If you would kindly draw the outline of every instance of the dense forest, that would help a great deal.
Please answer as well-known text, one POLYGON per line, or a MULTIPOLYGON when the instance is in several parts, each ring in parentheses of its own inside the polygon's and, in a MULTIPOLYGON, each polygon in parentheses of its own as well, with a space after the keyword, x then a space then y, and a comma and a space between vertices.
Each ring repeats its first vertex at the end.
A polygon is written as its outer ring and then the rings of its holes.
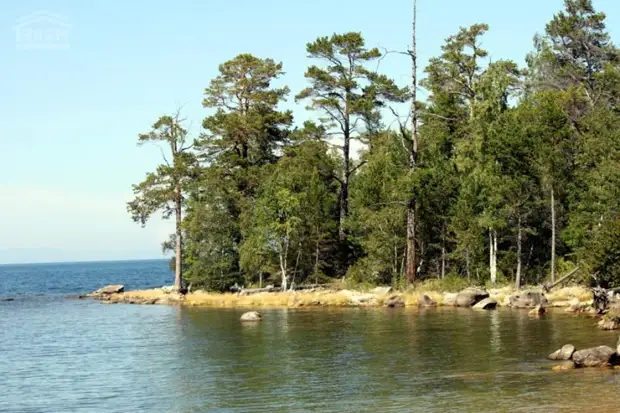
POLYGON ((163 247, 176 253, 177 286, 183 282, 211 290, 224 291, 235 285, 280 285, 285 289, 294 284, 324 282, 340 278, 354 282, 403 286, 424 279, 458 277, 477 283, 540 283, 579 265, 585 281, 612 287, 620 282, 620 53, 606 30, 604 13, 594 10, 591 0, 565 0, 564 9, 555 14, 536 38, 525 68, 510 60, 490 60, 481 43, 489 27, 485 23, 462 28, 446 39, 439 55, 418 71, 414 32, 411 50, 401 52, 412 62, 412 83, 400 86, 379 71, 377 62, 391 53, 367 46, 362 34, 355 32, 320 37, 306 45, 309 63, 305 76, 307 87, 299 91, 273 86, 283 74, 283 63, 245 53, 219 65, 219 73, 204 89, 205 116, 200 136, 189 137, 181 112, 163 116, 138 141, 161 141, 168 146, 166 161, 134 187, 135 197, 127 206, 134 220, 144 225, 156 211, 176 220, 176 231, 163 247), (313 112, 315 121, 296 125, 291 112, 280 110, 284 99, 291 99, 313 112), (417 100, 418 87, 426 92, 424 101, 417 100), (364 150, 352 151, 353 143, 364 150))

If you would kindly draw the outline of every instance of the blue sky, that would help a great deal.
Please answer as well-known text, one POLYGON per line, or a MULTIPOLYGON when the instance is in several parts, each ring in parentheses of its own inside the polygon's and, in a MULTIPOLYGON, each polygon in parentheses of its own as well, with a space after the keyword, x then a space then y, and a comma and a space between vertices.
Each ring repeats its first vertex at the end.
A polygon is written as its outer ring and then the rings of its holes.
MULTIPOLYGON (((2 62, 0 73, 0 263, 147 258, 161 258, 160 244, 173 227, 156 216, 145 229, 132 222, 124 207, 131 196, 131 185, 139 180, 161 160, 157 147, 136 147, 136 134, 147 130, 160 114, 168 113, 183 105, 193 133, 200 133, 200 123, 206 112, 201 108, 202 93, 221 63, 244 51, 283 62, 286 74, 282 80, 295 94, 305 86, 303 73, 309 63, 304 45, 319 36, 348 31, 362 31, 369 45, 404 51, 411 40, 411 0, 360 1, 356 0, 239 0, 231 2, 209 0, 91 1, 21 1, 2 4, 0 47, 2 62), (19 19, 42 10, 62 17, 69 25, 65 50, 20 50, 15 29, 19 19)), ((438 53, 445 38, 463 26, 485 21, 491 28, 482 43, 493 59, 508 58, 521 63, 532 47, 532 38, 562 6, 562 0, 523 0, 517 3, 492 0, 419 0, 419 52, 421 65, 438 53)), ((404 85, 409 81, 410 64, 405 56, 391 55, 382 62, 380 69, 404 85)), ((608 28, 620 27, 620 3, 615 0, 594 0, 595 6, 608 14, 608 28)), ((299 123, 310 116, 290 99, 286 105, 294 109, 299 123)))

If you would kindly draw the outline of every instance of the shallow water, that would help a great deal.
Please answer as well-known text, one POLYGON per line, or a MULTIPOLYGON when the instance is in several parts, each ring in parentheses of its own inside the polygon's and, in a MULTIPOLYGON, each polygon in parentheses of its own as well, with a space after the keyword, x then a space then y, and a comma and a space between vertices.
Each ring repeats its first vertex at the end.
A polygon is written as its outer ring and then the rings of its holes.
MULTIPOLYGON (((241 324, 238 319, 243 310, 187 309, 157 306, 107 305, 96 302, 69 299, 41 292, 46 299, 21 292, 13 302, 0 302, 0 412, 164 412, 183 413, 208 411, 237 412, 592 412, 619 412, 620 372, 594 369, 552 373, 546 355, 569 342, 579 347, 616 343, 617 334, 598 330, 592 320, 556 312, 537 320, 527 316, 527 312, 505 310, 486 312, 453 309, 407 310, 361 309, 263 310, 264 320, 257 324, 241 324)), ((12 273, 0 266, 0 283, 11 283, 12 273)))

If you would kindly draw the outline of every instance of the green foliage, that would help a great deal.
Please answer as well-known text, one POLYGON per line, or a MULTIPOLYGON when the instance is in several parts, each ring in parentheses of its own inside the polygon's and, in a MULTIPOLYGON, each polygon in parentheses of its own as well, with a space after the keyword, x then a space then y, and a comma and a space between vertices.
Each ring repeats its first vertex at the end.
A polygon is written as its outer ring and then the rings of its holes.
POLYGON ((579 265, 605 286, 620 286, 620 54, 606 29, 604 13, 596 12, 590 0, 565 0, 564 9, 553 16, 536 40, 525 71, 510 60, 491 59, 481 46, 489 28, 485 23, 463 27, 447 38, 439 55, 430 59, 420 86, 426 89, 426 102, 412 102, 420 113, 416 140, 390 105, 411 100, 411 93, 376 70, 383 54, 368 45, 360 32, 327 35, 305 45, 312 63, 304 75, 309 85, 294 98, 305 102, 313 120, 294 126, 292 112, 280 109, 290 90, 280 84, 284 67, 271 59, 242 54, 220 65, 218 74, 205 89, 203 131, 191 150, 186 141, 187 132, 178 116, 162 116, 149 133, 140 135, 140 142, 152 141, 169 146, 172 156, 134 187, 135 198, 127 205, 133 220, 144 225, 156 211, 183 221, 175 235, 163 244, 166 251, 176 250, 176 242, 181 242, 184 277, 195 286, 223 292, 235 284, 252 285, 329 282, 361 289, 380 283, 406 289, 407 213, 415 210, 416 275, 424 289, 456 291, 474 283, 488 286, 507 283, 539 284, 556 271, 563 273, 579 265), (362 145, 358 158, 351 153, 353 140, 362 145))

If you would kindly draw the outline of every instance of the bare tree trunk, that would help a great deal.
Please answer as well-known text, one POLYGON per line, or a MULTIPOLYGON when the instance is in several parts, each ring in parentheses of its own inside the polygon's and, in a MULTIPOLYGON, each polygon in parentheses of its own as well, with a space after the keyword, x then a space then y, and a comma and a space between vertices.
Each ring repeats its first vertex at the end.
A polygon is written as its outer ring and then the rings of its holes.
MULTIPOLYGON (((416 35, 417 13, 417 1, 414 0, 413 5, 412 38, 412 48, 409 54, 412 61, 412 83, 411 87, 412 99, 411 109, 412 129, 411 143, 409 157, 409 169, 410 173, 415 172, 418 148, 418 112, 416 104, 417 98, 417 39, 416 35)), ((416 223, 416 201, 414 196, 409 200, 407 208, 406 240, 407 253, 406 270, 407 278, 410 283, 414 282, 416 277, 416 247, 415 243, 416 223)))
POLYGON ((175 227, 176 242, 175 249, 175 287, 177 290, 181 290, 183 286, 182 273, 182 230, 181 226, 182 222, 182 200, 180 184, 177 184, 175 190, 176 194, 175 201, 175 220, 176 218, 175 227))
POLYGON ((291 290, 294 288, 295 284, 296 275, 298 270, 299 261, 301 256, 302 246, 301 247, 301 242, 299 242, 297 255, 294 269, 292 279, 292 281, 290 285, 291 290))
POLYGON ((490 263, 490 278, 491 284, 495 285, 497 277, 497 265, 496 267, 497 260, 497 243, 496 234, 494 230, 490 228, 489 231, 490 263))
POLYGON ((555 264, 556 256, 556 221, 555 202, 555 198, 553 185, 552 184, 550 193, 551 211, 552 228, 551 251, 551 283, 555 282, 555 278, 556 262, 555 264))
POLYGON ((517 265, 515 281, 515 288, 519 291, 521 284, 522 258, 522 234, 521 217, 520 214, 518 218, 517 241, 517 265))
POLYGON ((280 253, 280 264, 282 283, 282 291, 287 291, 287 267, 288 245, 288 237, 284 242, 283 248, 281 248, 280 253))

